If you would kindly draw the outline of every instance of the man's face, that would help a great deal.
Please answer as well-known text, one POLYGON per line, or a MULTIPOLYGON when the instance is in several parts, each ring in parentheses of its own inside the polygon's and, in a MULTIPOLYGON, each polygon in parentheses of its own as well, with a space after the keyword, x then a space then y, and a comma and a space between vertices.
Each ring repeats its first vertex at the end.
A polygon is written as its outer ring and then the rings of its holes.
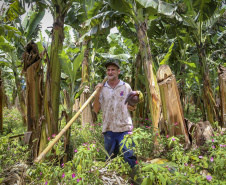
POLYGON ((107 68, 107 73, 106 71, 109 80, 113 80, 118 79, 118 77, 120 73, 120 69, 118 69, 118 67, 114 65, 109 65, 107 68))

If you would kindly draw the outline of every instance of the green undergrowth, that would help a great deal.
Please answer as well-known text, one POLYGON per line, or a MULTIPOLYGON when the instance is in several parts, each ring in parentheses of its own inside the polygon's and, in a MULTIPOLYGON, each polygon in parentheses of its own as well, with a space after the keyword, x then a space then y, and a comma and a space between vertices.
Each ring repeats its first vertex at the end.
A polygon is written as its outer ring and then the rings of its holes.
POLYGON ((0 133, 2 137, 3 135, 12 136, 24 133, 26 130, 26 126, 24 126, 22 122, 22 118, 20 113, 17 108, 13 107, 12 109, 7 109, 5 106, 3 109, 3 133, 0 133))
POLYGON ((203 121, 202 113, 201 112, 199 108, 195 107, 195 105, 193 105, 187 104, 185 107, 184 113, 184 117, 188 119, 190 121, 194 123, 196 123, 202 121, 203 121))
MULTIPOLYGON (((124 139, 122 144, 133 149, 137 157, 137 164, 138 172, 134 179, 142 178, 142 185, 161 184, 165 185, 182 184, 226 184, 226 133, 221 131, 216 132, 212 135, 211 140, 207 141, 205 146, 200 147, 196 147, 186 150, 179 137, 160 136, 156 133, 153 133, 153 127, 150 119, 146 118, 139 118, 139 123, 137 127, 132 130, 124 139), (158 145, 153 144, 154 137, 158 137, 158 145)), ((115 173, 123 178, 127 183, 130 166, 124 162, 122 154, 111 160, 105 161, 106 152, 104 148, 101 119, 98 115, 98 121, 94 124, 83 127, 78 123, 73 124, 71 130, 70 161, 63 163, 62 160, 65 154, 63 150, 63 138, 54 146, 53 153, 49 153, 42 162, 28 167, 26 173, 26 180, 27 184, 85 184, 105 184, 102 178, 103 175, 115 173)), ((26 162, 29 152, 26 146, 16 141, 10 141, 8 135, 0 137, 0 149, 1 167, 0 172, 2 176, 6 166, 12 166, 17 163, 26 162)), ((55 136, 54 134, 49 141, 51 141, 55 136)), ((62 122, 62 127, 66 124, 62 122)))

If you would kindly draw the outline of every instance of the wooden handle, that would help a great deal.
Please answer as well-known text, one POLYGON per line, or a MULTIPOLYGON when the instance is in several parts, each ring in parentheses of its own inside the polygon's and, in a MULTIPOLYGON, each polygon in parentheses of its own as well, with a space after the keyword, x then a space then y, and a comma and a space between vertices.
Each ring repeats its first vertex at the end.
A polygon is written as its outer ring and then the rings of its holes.
MULTIPOLYGON (((60 132, 49 144, 43 151, 35 160, 34 162, 39 163, 37 162, 41 162, 39 161, 44 158, 44 157, 47 153, 61 137, 67 130, 77 118, 82 112, 85 108, 90 102, 94 97, 100 89, 100 87, 98 87, 92 94, 89 98, 78 111, 72 118, 65 126, 60 132)), ((108 77, 107 77, 103 80, 102 84, 104 84, 108 79, 108 77)))

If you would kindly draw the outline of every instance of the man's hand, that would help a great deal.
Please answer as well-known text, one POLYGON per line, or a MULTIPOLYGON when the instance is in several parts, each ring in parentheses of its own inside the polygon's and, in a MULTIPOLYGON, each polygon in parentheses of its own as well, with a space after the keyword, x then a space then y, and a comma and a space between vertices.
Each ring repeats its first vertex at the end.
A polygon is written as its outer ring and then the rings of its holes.
POLYGON ((99 86, 100 88, 100 89, 96 95, 97 96, 99 96, 102 90, 103 86, 103 84, 99 83, 95 86, 95 91, 99 86))
POLYGON ((127 107, 130 111, 134 111, 136 109, 136 105, 134 106, 128 105, 127 103, 127 107))

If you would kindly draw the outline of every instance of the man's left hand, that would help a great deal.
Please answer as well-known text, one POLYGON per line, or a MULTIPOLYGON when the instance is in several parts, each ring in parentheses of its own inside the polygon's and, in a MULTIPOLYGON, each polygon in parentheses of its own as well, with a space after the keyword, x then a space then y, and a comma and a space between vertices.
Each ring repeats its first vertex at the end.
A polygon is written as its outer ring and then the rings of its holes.
POLYGON ((136 105, 134 106, 128 105, 127 103, 127 107, 130 111, 134 111, 136 109, 136 105))

